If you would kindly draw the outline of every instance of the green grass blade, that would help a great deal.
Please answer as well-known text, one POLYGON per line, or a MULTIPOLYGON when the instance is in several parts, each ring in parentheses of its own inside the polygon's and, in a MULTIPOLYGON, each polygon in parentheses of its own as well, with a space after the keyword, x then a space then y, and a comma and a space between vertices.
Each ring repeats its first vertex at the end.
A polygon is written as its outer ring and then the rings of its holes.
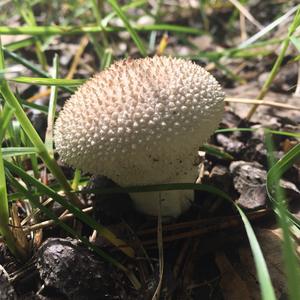
POLYGON ((263 300, 276 300, 276 298, 274 290, 266 263, 261 249, 254 232, 252 227, 247 217, 238 205, 234 204, 239 213, 242 219, 249 241, 254 260, 257 274, 261 292, 261 296, 263 300))
MULTIPOLYGON (((21 107, 27 108, 34 109, 47 115, 48 115, 48 107, 45 105, 38 104, 34 103, 27 102, 23 100, 19 99, 18 99, 20 103, 23 106, 21 107)), ((58 115, 56 112, 56 116, 58 115)))
POLYGON ((300 39, 298 37, 292 36, 291 35, 290 40, 299 52, 300 52, 300 39))
MULTIPOLYGON (((54 157, 53 142, 53 130, 54 122, 56 111, 57 93, 58 91, 57 86, 51 86, 51 90, 49 104, 48 116, 47 123, 47 127, 45 139, 45 146, 49 154, 53 159, 54 157)), ((59 63, 58 57, 57 53, 54 57, 53 62, 53 79, 56 79, 58 75, 59 63)))
POLYGON ((233 160, 234 158, 234 157, 218 147, 213 145, 208 144, 204 143, 200 148, 201 151, 205 151, 206 153, 216 157, 219 158, 227 160, 233 160))
POLYGON ((2 50, 6 56, 21 64, 40 76, 46 77, 50 77, 48 73, 44 71, 34 64, 26 59, 15 53, 11 51, 10 51, 4 47, 2 47, 2 50))
POLYGON ((276 212, 278 223, 282 231, 283 237, 283 242, 282 247, 284 264, 287 278, 287 284, 289 296, 289 299, 294 300, 300 300, 300 275, 299 260, 295 249, 295 245, 290 228, 292 223, 289 217, 290 216, 283 191, 279 183, 281 175, 287 170, 295 159, 300 156, 300 143, 292 149, 276 163, 273 154, 273 144, 271 138, 271 134, 266 134, 266 144, 268 151, 268 157, 271 168, 267 175, 267 192, 274 206, 274 211, 276 212))
MULTIPOLYGON (((9 226, 9 210, 7 193, 5 171, 3 162, 2 151, 0 151, 0 231, 4 238, 8 247, 14 256, 21 260, 25 258, 25 255, 18 249, 17 243, 9 226)), ((2 141, 5 135, 5 132, 11 119, 13 115, 13 109, 6 104, 0 116, 0 142, 2 145, 2 141)), ((0 57, 0 66, 3 66, 3 62, 0 57)), ((1 48, 1 41, 0 46, 1 48)))
POLYGON ((275 299, 274 291, 263 255, 256 238, 252 228, 246 216, 240 208, 233 201, 228 194, 213 186, 208 185, 204 184, 186 183, 173 183, 175 184, 170 184, 152 185, 135 187, 121 188, 115 188, 95 189, 80 191, 80 193, 92 193, 98 195, 118 193, 132 193, 149 192, 158 191, 181 190, 189 190, 191 189, 204 191, 218 196, 228 201, 236 207, 241 216, 244 223, 251 247, 253 253, 259 281, 261 287, 262 299, 267 300, 271 300, 275 299))
POLYGON ((51 219, 59 226, 68 233, 78 239, 82 241, 85 245, 96 253, 105 260, 124 272, 128 277, 128 278, 136 289, 139 289, 141 286, 138 280, 132 271, 131 271, 108 254, 98 247, 90 242, 87 238, 81 235, 72 228, 59 219, 52 211, 52 210, 41 204, 38 197, 34 195, 29 191, 22 186, 16 179, 11 176, 9 176, 11 184, 15 187, 18 192, 24 195, 38 208, 46 215, 51 219))
MULTIPOLYGON (((39 135, 35 129, 27 116, 18 100, 13 93, 5 80, 1 80, 0 93, 2 94, 3 98, 9 105, 15 109, 15 114, 24 131, 28 137, 31 141, 34 147, 38 148, 39 155, 45 163, 47 167, 52 173, 57 180, 61 185, 71 201, 77 204, 75 205, 81 206, 81 202, 76 195, 70 193, 71 188, 64 174, 61 169, 58 165, 56 161, 49 155, 45 146, 39 135)), ((5 69, 4 58, 2 47, 0 41, 0 70, 5 69)))
MULTIPOLYGON (((35 195, 30 191, 29 191, 24 187, 12 176, 8 176, 12 185, 14 186, 18 193, 25 195, 33 204, 34 206, 38 208, 47 216, 51 219, 64 230, 68 233, 75 237, 80 239, 81 240, 86 244, 85 240, 86 239, 81 236, 73 229, 66 224, 57 217, 53 211, 40 203, 39 198, 39 197, 35 195)), ((109 262, 116 266, 120 265, 111 257, 102 250, 97 247, 89 242, 88 242, 87 246, 91 248, 102 257, 109 262)))
MULTIPOLYGON (((14 0, 15 8, 16 6, 17 10, 22 17, 29 26, 36 26, 36 20, 31 6, 29 2, 27 1, 14 0)), ((42 49, 42 45, 41 41, 37 38, 35 36, 35 42, 34 40, 36 53, 39 63, 42 65, 43 69, 47 69, 47 62, 45 54, 42 49)))
POLYGON ((106 228, 99 224, 92 218, 88 215, 82 212, 79 208, 75 206, 49 187, 45 185, 36 179, 32 177, 20 168, 13 164, 5 160, 5 165, 12 173, 21 177, 24 182, 29 185, 33 185, 39 192, 52 198, 59 203, 64 207, 71 212, 80 220, 95 230, 114 245, 120 250, 124 252, 127 256, 133 257, 134 253, 133 249, 127 246, 125 242, 119 239, 110 231, 106 228))
POLYGON ((30 46, 34 43, 34 38, 32 37, 28 38, 25 38, 21 40, 13 42, 6 44, 2 45, 9 51, 14 51, 30 46))
MULTIPOLYGON (((24 26, 16 27, 0 26, 0 35, 29 35, 36 36, 67 35, 74 35, 92 33, 98 33, 104 30, 99 26, 24 26)), ((183 26, 168 24, 154 24, 152 25, 143 25, 145 26, 135 25, 130 27, 135 31, 141 32, 158 31, 167 31, 171 32, 184 33, 196 35, 203 33, 203 31, 195 28, 183 26)), ((127 28, 121 27, 105 27, 105 32, 118 32, 123 31, 127 28)))
MULTIPOLYGON (((272 182, 272 179, 277 177, 278 176, 282 176, 293 164, 299 158, 300 154, 300 144, 297 144, 290 150, 279 160, 275 163, 273 165, 270 169, 268 173, 269 180, 269 184, 273 183, 272 182)), ((271 186, 272 185, 267 186, 270 188, 271 186)))
MULTIPOLYGON (((145 0, 134 0, 129 3, 122 6, 121 7, 122 10, 125 11, 126 11, 131 8, 135 8, 143 5, 148 2, 145 0)), ((114 11, 112 11, 102 19, 101 23, 103 27, 107 27, 110 20, 114 18, 116 16, 116 12, 114 11)))
POLYGON ((203 33, 207 34, 207 33, 196 28, 183 26, 168 24, 154 24, 150 25, 142 26, 139 25, 135 26, 135 29, 139 31, 164 31, 180 33, 196 35, 205 34, 203 33))
MULTIPOLYGON (((290 38, 295 32, 300 23, 300 5, 298 5, 296 14, 289 28, 287 38, 282 42, 282 46, 279 54, 271 70, 260 91, 258 96, 255 98, 262 101, 263 99, 269 90, 270 87, 272 83, 279 71, 287 50, 289 45, 290 39, 290 38)), ((252 107, 249 111, 246 118, 248 120, 250 120, 259 105, 260 104, 256 104, 252 106, 252 107)))
POLYGON ((77 86, 82 84, 87 80, 83 79, 59 79, 49 78, 45 78, 27 77, 22 76, 10 79, 9 80, 9 81, 26 84, 46 85, 49 86, 77 86))
POLYGON ((255 42, 259 39, 284 22, 289 19, 289 17, 295 13, 298 10, 299 6, 298 4, 297 6, 293 7, 286 13, 282 16, 277 19, 254 35, 248 39, 239 46, 239 48, 243 48, 246 47, 255 42))
POLYGON ((37 154, 38 152, 36 148, 32 147, 9 147, 5 148, 2 148, 2 152, 3 158, 7 158, 17 156, 28 155, 33 154, 37 154))
POLYGON ((7 104, 5 104, 3 109, 0 114, 0 141, 2 142, 3 138, 4 140, 5 132, 12 118, 14 113, 14 109, 12 107, 7 104))
MULTIPOLYGON (((2 50, 6 56, 10 58, 16 62, 21 64, 36 74, 43 77, 47 78, 51 78, 51 77, 48 73, 41 69, 37 66, 28 60, 13 52, 9 51, 3 47, 2 46, 2 50)), ((61 89, 73 93, 74 90, 72 88, 64 86, 62 86, 61 89)))
POLYGON ((6 181, 4 167, 3 162, 2 153, 0 150, 0 230, 1 234, 4 238, 7 245, 9 249, 15 257, 16 257, 22 260, 23 256, 18 250, 15 239, 9 225, 9 211, 7 193, 6 185, 6 181))
POLYGON ((113 9, 118 16, 123 22, 127 30, 130 34, 138 49, 142 56, 146 56, 147 55, 147 51, 142 41, 135 30, 131 25, 130 22, 119 5, 116 0, 108 0, 107 2, 111 5, 113 9))

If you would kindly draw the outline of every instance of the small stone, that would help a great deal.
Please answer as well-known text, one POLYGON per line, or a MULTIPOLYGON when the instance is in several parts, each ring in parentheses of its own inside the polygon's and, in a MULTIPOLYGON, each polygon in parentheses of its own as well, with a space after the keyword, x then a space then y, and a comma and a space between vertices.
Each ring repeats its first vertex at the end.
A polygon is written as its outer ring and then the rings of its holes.
POLYGON ((42 244, 37 253, 37 262, 36 266, 39 272, 41 278, 46 288, 50 288, 55 289, 66 296, 70 299, 112 299, 112 295, 110 295, 109 291, 114 290, 114 284, 109 271, 104 268, 104 263, 96 259, 90 251, 81 245, 75 240, 68 238, 49 238, 42 244))

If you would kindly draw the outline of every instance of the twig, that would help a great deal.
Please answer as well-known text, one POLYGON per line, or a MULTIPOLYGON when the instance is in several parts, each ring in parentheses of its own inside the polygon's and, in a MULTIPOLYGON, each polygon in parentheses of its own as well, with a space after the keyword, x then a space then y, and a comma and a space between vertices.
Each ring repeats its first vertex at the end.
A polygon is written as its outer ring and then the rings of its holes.
MULTIPOLYGON (((197 228, 191 229, 190 227, 184 228, 185 230, 181 232, 166 234, 163 238, 163 242, 165 243, 177 240, 189 238, 198 236, 203 236, 210 233, 215 232, 221 231, 225 229, 234 228, 238 227, 243 224, 238 215, 233 215, 235 216, 230 216, 225 218, 221 218, 223 222, 221 223, 218 221, 207 226, 203 224, 197 228)), ((261 218, 265 216, 272 211, 269 209, 263 209, 258 211, 247 214, 248 218, 253 221, 261 218)), ((157 241, 154 237, 153 239, 142 240, 142 244, 146 247, 152 247, 156 245, 157 241)), ((184 223, 180 224, 184 226, 184 223)), ((142 234, 139 235, 142 237, 142 234)), ((163 226, 163 230, 165 229, 163 226)), ((218 218, 213 218, 216 219, 218 218)))
POLYGON ((226 99, 225 97, 225 102, 248 104, 252 104, 259 105, 269 106, 280 109, 288 109, 293 110, 300 111, 300 107, 294 106, 289 104, 281 103, 276 102, 268 100, 263 101, 255 99, 237 98, 233 98, 227 97, 226 99))
POLYGON ((240 14, 240 25, 241 37, 241 41, 245 41, 247 38, 246 24, 245 20, 245 16, 242 14, 240 14))
MULTIPOLYGON (((268 91, 273 81, 277 75, 279 71, 286 53, 290 41, 290 37, 292 37, 298 27, 298 24, 300 20, 300 5, 298 5, 296 14, 291 25, 290 25, 286 39, 282 42, 282 45, 281 50, 273 66, 271 71, 268 76, 259 94, 256 99, 261 101, 259 102, 263 103, 264 102, 264 98, 268 91)), ((249 111, 246 118, 248 120, 252 119, 251 118, 255 112, 259 104, 256 104, 252 106, 252 107, 249 111)))
POLYGON ((68 73, 66 77, 66 79, 73 79, 73 77, 75 73, 80 62, 80 59, 83 53, 89 42, 89 40, 87 36, 84 36, 81 40, 78 48, 74 57, 72 64, 68 73))
POLYGON ((252 15, 239 1, 235 0, 229 0, 240 12, 245 18, 246 18, 254 25, 260 30, 264 27, 252 16, 252 15))
MULTIPOLYGON (((31 232, 31 231, 35 231, 40 229, 49 227, 54 225, 55 223, 55 221, 51 219, 49 220, 47 220, 40 223, 29 226, 23 227, 23 231, 25 234, 31 232)), ((59 217, 60 220, 65 221, 73 218, 75 216, 71 213, 68 213, 61 217, 59 217)), ((83 212, 87 213, 92 211, 93 209, 93 207, 89 207, 82 209, 82 213, 83 212)), ((4 242, 4 240, 2 236, 0 236, 0 242, 4 242)))
POLYGON ((298 75, 296 89, 294 95, 295 96, 299 97, 300 95, 300 60, 298 63, 298 75))

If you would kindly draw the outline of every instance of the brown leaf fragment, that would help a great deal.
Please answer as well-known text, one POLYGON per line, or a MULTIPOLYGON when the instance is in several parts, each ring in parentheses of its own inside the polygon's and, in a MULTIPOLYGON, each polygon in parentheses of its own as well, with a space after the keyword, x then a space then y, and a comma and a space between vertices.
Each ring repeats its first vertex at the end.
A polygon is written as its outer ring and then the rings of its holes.
POLYGON ((18 214, 16 202, 12 206, 11 210, 12 228, 12 232, 15 239, 16 245, 20 254, 21 254, 23 258, 25 258, 29 257, 31 251, 31 247, 30 244, 27 239, 26 235, 23 230, 21 224, 20 218, 18 214))
MULTIPOLYGON (((277 298, 280 299, 286 294, 286 280, 284 272, 284 268, 282 263, 281 240, 281 229, 277 228, 272 229, 256 229, 256 235, 263 252, 271 279, 277 298)), ((239 249, 240 259, 242 264, 240 268, 240 273, 243 279, 248 287, 252 292, 252 299, 257 300, 261 299, 260 290, 253 258, 251 251, 249 247, 244 246, 239 249)))
POLYGON ((224 253, 217 253, 215 260, 221 274, 220 286, 221 286, 223 294, 225 300, 249 300, 251 299, 249 290, 247 286, 240 276, 236 271, 224 253))

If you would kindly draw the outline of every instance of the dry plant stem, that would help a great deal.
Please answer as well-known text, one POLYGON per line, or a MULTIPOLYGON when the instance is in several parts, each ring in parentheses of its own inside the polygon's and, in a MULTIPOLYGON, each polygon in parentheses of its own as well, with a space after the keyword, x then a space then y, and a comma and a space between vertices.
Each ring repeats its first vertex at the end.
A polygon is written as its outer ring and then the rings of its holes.
MULTIPOLYGON (((179 230, 180 229, 185 230, 189 228, 194 227, 206 226, 210 224, 219 224, 224 223, 229 220, 235 220, 239 217, 234 215, 233 216, 221 217, 210 218, 197 220, 195 221, 190 221, 181 223, 169 224, 164 224, 163 229, 164 233, 171 231, 179 230)), ((266 209, 261 209, 257 211, 247 213, 247 217, 252 220, 266 215, 272 211, 272 210, 268 208, 266 209)), ((136 234, 141 236, 150 234, 154 234, 156 232, 156 228, 151 228, 147 229, 141 230, 135 233, 138 233, 136 234)))
POLYGON ((161 291, 163 279, 164 269, 164 257, 163 244, 162 225, 161 206, 161 197, 159 197, 158 204, 158 208, 157 227, 157 243, 159 259, 159 279, 157 287, 153 296, 152 299, 153 300, 159 299, 161 291))
MULTIPOLYGON (((24 233, 26 234, 37 230, 50 227, 56 224, 55 223, 52 219, 50 219, 33 225, 26 227, 28 226, 25 226, 22 228, 24 233)), ((69 213, 61 217, 59 217, 60 220, 65 221, 74 218, 74 215, 71 213, 69 213)), ((93 209, 92 207, 88 207, 81 210, 84 211, 82 212, 88 213, 92 211, 93 209)), ((4 240, 3 236, 0 236, 0 242, 3 242, 4 240)))
POLYGON ((226 99, 225 97, 225 102, 234 103, 250 104, 254 104, 268 106, 280 109, 284 109, 295 110, 300 111, 300 107, 295 106, 283 103, 280 103, 272 101, 267 100, 262 102, 261 100, 248 99, 244 98, 233 98, 227 97, 226 99))
MULTIPOLYGON (((289 28, 288 33, 286 38, 283 42, 282 44, 282 48, 279 55, 276 60, 271 71, 260 92, 256 99, 261 101, 263 103, 263 99, 267 93, 274 79, 278 73, 283 60, 287 49, 289 45, 290 38, 294 33, 298 27, 300 23, 300 6, 297 10, 296 14, 292 23, 290 27, 289 28)), ((255 112, 259 104, 255 104, 250 110, 246 118, 249 121, 255 112)))
POLYGON ((72 79, 75 73, 80 62, 80 59, 85 49, 89 42, 89 40, 87 36, 84 36, 81 40, 79 46, 72 62, 72 64, 68 73, 65 79, 72 79))
POLYGON ((109 43, 106 31, 104 27, 102 25, 102 16, 101 12, 103 9, 103 2, 101 1, 92 0, 91 3, 92 3, 92 7, 93 13, 95 17, 97 26, 99 26, 102 30, 100 34, 101 36, 102 42, 105 48, 107 48, 109 47, 109 43))
POLYGON ((241 1, 235 0, 229 0, 240 12, 240 14, 244 16, 246 18, 254 25, 260 30, 264 27, 253 17, 253 15, 239 2, 241 1))
POLYGON ((241 14, 240 15, 240 31, 241 41, 245 41, 247 38, 247 33, 246 29, 245 16, 241 14))
MULTIPOLYGON (((0 231, 4 238, 8 247, 12 253, 15 257, 21 260, 26 259, 23 251, 15 237, 9 225, 9 210, 7 192, 5 172, 2 154, 2 152, 0 149, 0 231)), ((0 130, 1 128, 0 140, 1 144, 4 138, 5 134, 5 130, 4 129, 12 116, 14 109, 12 108, 7 109, 9 105, 5 104, 4 108, 1 112, 1 118, 3 121, 2 114, 6 114, 7 120, 1 123, 0 130)), ((0 50, 0 70, 4 69, 4 59, 0 50)), ((5 83, 5 81, 1 80, 0 83, 0 92, 5 83)), ((0 49, 2 49, 1 40, 0 41, 0 49)))
MULTIPOLYGON (((24 233, 28 233, 32 231, 38 230, 43 228, 47 228, 56 224, 55 223, 53 220, 46 220, 46 221, 26 227, 23 228, 24 233)), ((60 220, 65 221, 72 219, 75 216, 71 213, 66 214, 66 215, 59 217, 60 220)), ((92 211, 93 209, 93 207, 88 207, 83 209, 82 208, 82 212, 87 213, 92 211)))
MULTIPOLYGON (((193 224, 192 231, 190 227, 186 228, 184 232, 165 234, 163 238, 163 242, 169 242, 181 239, 184 239, 198 236, 202 236, 213 232, 217 232, 226 229, 238 227, 242 225, 242 221, 240 220, 239 216, 231 216, 233 217, 221 218, 225 220, 220 223, 220 220, 216 220, 216 222, 206 226, 204 224, 199 228, 195 228, 193 224)), ((265 216, 271 211, 265 209, 247 215, 250 220, 256 220, 261 218, 265 216)), ((153 239, 143 240, 143 238, 141 242, 143 246, 151 246, 156 245, 157 241, 154 237, 153 239)), ((183 224, 179 224, 181 227, 185 227, 183 222, 183 224)), ((169 226, 175 226, 178 224, 174 224, 169 226)), ((141 237, 141 233, 137 233, 140 235, 141 237)), ((163 232, 165 229, 163 227, 163 232)), ((154 234, 155 229, 153 229, 154 234)))
POLYGON ((299 97, 300 95, 300 60, 298 63, 298 73, 297 84, 296 89, 295 91, 294 96, 299 97))
POLYGON ((41 98, 46 97, 50 95, 50 91, 52 90, 48 89, 46 90, 45 90, 34 95, 27 99, 26 101, 31 103, 35 101, 40 99, 41 98))
MULTIPOLYGON (((282 49, 272 69, 259 94, 256 99, 256 100, 260 100, 260 105, 262 102, 263 104, 263 99, 267 93, 274 79, 279 71, 281 65, 287 49, 289 44, 289 39, 286 39, 283 44, 282 49)), ((250 120, 259 105, 259 104, 255 104, 250 110, 247 115, 246 120, 250 120)))

